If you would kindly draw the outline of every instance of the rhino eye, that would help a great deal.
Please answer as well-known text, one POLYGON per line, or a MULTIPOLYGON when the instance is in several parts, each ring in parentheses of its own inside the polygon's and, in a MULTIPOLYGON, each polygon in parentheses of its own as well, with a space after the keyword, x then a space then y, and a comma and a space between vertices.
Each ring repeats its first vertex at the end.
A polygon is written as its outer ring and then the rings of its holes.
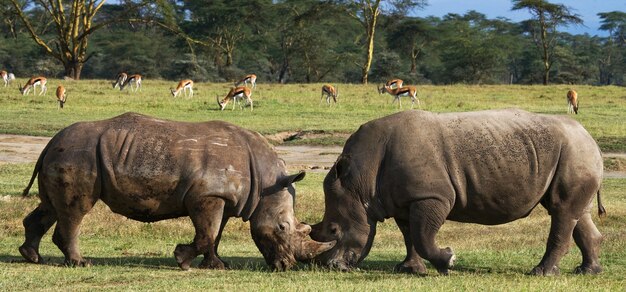
POLYGON ((338 224, 330 224, 329 227, 330 233, 333 235, 337 235, 339 230, 338 226, 336 225, 338 224))

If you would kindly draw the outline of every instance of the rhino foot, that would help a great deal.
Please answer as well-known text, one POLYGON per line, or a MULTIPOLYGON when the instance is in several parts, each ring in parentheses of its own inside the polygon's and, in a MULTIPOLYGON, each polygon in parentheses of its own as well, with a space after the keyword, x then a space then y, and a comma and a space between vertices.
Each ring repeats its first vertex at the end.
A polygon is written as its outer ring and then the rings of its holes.
POLYGON ((413 274, 422 275, 426 275, 427 273, 426 267, 424 266, 423 262, 419 261, 406 261, 399 264, 394 267, 394 272, 401 273, 413 274))
POLYGON ((197 256, 196 253, 195 249, 188 245, 178 244, 175 249, 174 254, 174 255, 179 267, 183 270, 186 271, 190 269, 190 266, 193 259, 197 256))
POLYGON ((65 265, 69 267, 91 267, 92 265, 91 261, 82 259, 77 259, 79 260, 73 259, 66 259, 64 262, 65 265))
POLYGON ((547 269, 545 267, 541 266, 536 266, 538 267, 533 268, 529 274, 531 275, 540 276, 547 276, 560 275, 560 271, 558 267, 556 266, 552 266, 551 268, 547 269))
POLYGON ((454 266, 454 262, 456 259, 456 257, 451 247, 447 247, 443 249, 441 249, 441 252, 444 257, 444 262, 445 264, 441 267, 437 267, 439 274, 444 275, 448 275, 449 273, 449 268, 453 267, 454 266))
POLYGON ((206 256, 200 264, 199 264, 198 268, 204 269, 208 269, 223 270, 230 268, 229 267, 227 263, 218 258, 215 258, 211 259, 207 257, 206 256))
POLYGON ((589 275, 593 275, 600 274, 603 270, 601 266, 596 264, 594 265, 588 265, 584 264, 575 268, 574 273, 578 274, 589 275))
POLYGON ((33 248, 28 246, 23 245, 19 247, 19 251, 22 256, 28 261, 34 263, 42 264, 44 263, 44 259, 40 256, 36 249, 33 248))

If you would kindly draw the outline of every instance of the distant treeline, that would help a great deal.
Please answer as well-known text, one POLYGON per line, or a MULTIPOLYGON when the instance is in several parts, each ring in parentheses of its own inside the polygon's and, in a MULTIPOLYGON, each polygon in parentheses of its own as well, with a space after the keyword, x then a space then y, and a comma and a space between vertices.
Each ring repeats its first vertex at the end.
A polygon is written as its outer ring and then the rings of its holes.
MULTIPOLYGON (((299 83, 320 82, 359 83, 363 81, 363 64, 367 54, 368 32, 362 11, 351 9, 350 1, 245 1, 239 0, 219 1, 187 0, 170 1, 121 1, 103 5, 93 19, 94 24, 107 24, 84 35, 87 55, 78 78, 113 79, 118 72, 139 73, 147 79, 175 79, 189 78, 196 81, 229 82, 249 73, 255 73, 261 82, 299 83)), ((375 29, 373 55, 368 82, 380 82, 393 77, 403 79, 406 84, 541 84, 544 77, 544 60, 530 21, 514 22, 504 18, 491 19, 476 11, 439 17, 409 17, 403 7, 392 7, 397 1, 383 1, 375 29)), ((602 29, 609 33, 608 37, 573 35, 556 30, 547 32, 556 35, 550 54, 549 74, 551 83, 598 84, 626 84, 626 13, 614 12, 604 15, 602 29)), ((33 34, 15 10, 19 6, 30 21, 33 31, 52 49, 62 51, 63 41, 58 41, 59 27, 40 1, 0 0, 0 11, 4 20, 0 24, 0 68, 24 77, 40 74, 50 77, 63 77, 72 71, 33 40, 33 34)), ((412 11, 417 14, 426 2, 419 1, 412 11)), ((377 3, 381 1, 353 1, 377 3)))

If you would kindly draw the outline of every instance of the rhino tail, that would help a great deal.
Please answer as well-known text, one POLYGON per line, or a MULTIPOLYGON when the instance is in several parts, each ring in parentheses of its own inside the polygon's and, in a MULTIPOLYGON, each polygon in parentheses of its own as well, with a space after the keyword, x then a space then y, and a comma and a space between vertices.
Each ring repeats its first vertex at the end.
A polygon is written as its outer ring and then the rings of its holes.
POLYGON ((29 183, 23 191, 22 196, 22 197, 26 197, 29 195, 29 191, 33 184, 35 179, 36 178, 43 163, 43 160, 47 152, 49 144, 51 143, 48 143, 43 150, 39 157, 37 161, 30 180, 29 183))
POLYGON ((603 205, 602 206, 601 195, 600 190, 598 190, 597 194, 598 210, 598 214, 600 218, 602 218, 606 216, 606 211, 603 205))

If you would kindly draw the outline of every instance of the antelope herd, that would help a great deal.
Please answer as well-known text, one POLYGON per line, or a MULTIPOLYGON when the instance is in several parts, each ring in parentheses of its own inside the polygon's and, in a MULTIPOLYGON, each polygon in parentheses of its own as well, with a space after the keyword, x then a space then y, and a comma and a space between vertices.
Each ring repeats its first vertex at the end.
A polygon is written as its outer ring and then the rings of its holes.
MULTIPOLYGON (((234 87, 231 87, 225 97, 220 100, 218 95, 217 102, 220 110, 224 110, 230 101, 233 105, 232 110, 238 105, 242 109, 249 105, 251 111, 253 110, 252 89, 256 89, 257 74, 249 74, 234 82, 234 87)), ((420 101, 417 95, 417 86, 405 85, 403 80, 395 78, 389 80, 380 87, 376 86, 379 94, 387 93, 393 96, 392 105, 397 101, 400 109, 402 108, 401 97, 410 97, 412 102, 411 109, 417 101, 419 109, 421 106, 420 101)), ((132 92, 141 91, 142 83, 142 75, 138 74, 129 75, 125 72, 120 72, 111 83, 113 88, 119 88, 121 92, 128 86, 132 92)), ((39 95, 45 95, 47 91, 47 78, 43 76, 33 76, 23 86, 19 83, 18 88, 22 95, 28 95, 32 89, 33 95, 37 94, 36 87, 40 88, 39 95)), ((178 82, 176 88, 170 88, 169 91, 173 97, 177 97, 182 93, 187 98, 192 98, 194 94, 194 81, 190 79, 183 79, 178 82)), ((321 87, 321 94, 320 103, 326 98, 326 104, 330 106, 332 101, 337 104, 339 95, 338 86, 334 85, 326 84, 321 87)), ((579 106, 578 94, 575 90, 571 89, 566 94, 568 107, 567 114, 578 114, 579 106)), ((58 85, 56 92, 57 100, 59 104, 59 108, 62 109, 67 99, 67 95, 66 88, 62 85, 58 85)), ((0 77, 4 83, 4 87, 8 87, 15 79, 15 75, 4 70, 0 70, 0 77)))

